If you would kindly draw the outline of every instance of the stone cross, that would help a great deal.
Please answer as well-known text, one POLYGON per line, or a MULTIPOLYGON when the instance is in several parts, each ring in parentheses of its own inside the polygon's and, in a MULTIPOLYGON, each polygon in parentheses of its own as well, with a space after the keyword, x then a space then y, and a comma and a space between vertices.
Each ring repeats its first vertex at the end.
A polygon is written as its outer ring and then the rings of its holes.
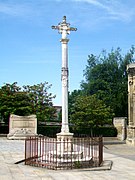
POLYGON ((62 86, 62 124, 61 133, 69 133, 68 115, 68 43, 69 39, 67 39, 67 35, 71 34, 70 33, 70 31, 75 31, 78 29, 76 28, 70 27, 70 24, 66 22, 66 16, 63 16, 63 21, 58 24, 57 26, 52 26, 52 29, 54 29, 58 30, 59 33, 62 34, 61 42, 62 46, 62 70, 61 74, 62 86))

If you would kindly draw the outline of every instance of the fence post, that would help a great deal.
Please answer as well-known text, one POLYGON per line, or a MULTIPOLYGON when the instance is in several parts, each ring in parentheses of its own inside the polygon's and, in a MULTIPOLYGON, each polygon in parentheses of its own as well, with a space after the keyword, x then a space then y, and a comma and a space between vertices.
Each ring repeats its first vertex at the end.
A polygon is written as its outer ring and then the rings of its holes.
POLYGON ((26 151, 27 145, 27 139, 25 139, 25 166, 26 164, 26 160, 27 154, 26 156, 27 153, 27 149, 26 151))
POLYGON ((99 167, 103 161, 103 139, 101 135, 99 138, 99 167))

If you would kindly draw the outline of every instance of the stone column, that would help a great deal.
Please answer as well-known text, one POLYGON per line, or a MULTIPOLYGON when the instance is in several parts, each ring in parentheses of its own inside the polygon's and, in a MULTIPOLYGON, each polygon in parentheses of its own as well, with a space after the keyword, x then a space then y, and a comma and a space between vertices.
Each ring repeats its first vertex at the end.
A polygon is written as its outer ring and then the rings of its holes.
POLYGON ((70 31, 75 31, 78 29, 71 27, 70 28, 70 24, 66 22, 66 16, 63 16, 63 21, 56 26, 52 26, 52 29, 57 29, 60 34, 62 34, 61 42, 62 46, 62 70, 61 74, 62 86, 62 122, 61 133, 57 134, 57 138, 59 139, 61 138, 62 140, 71 139, 71 138, 73 135, 73 134, 69 132, 68 115, 68 44, 69 40, 66 36, 70 34, 70 31))
POLYGON ((128 65, 127 65, 128 81, 128 122, 127 137, 127 143, 131 145, 135 145, 135 63, 133 63, 128 65))
POLYGON ((70 40, 66 39, 61 39, 62 47, 62 68, 61 72, 62 88, 62 125, 61 132, 64 133, 69 133, 68 118, 68 41, 70 40))

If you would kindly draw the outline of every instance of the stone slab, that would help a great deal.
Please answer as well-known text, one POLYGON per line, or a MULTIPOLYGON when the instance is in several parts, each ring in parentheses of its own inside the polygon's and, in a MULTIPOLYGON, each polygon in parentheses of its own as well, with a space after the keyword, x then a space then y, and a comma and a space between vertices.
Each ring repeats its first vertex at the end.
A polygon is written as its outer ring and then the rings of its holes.
POLYGON ((12 114, 10 115, 9 124, 9 134, 7 136, 8 139, 24 139, 30 136, 34 136, 37 135, 37 120, 36 115, 24 116, 20 116, 12 114))

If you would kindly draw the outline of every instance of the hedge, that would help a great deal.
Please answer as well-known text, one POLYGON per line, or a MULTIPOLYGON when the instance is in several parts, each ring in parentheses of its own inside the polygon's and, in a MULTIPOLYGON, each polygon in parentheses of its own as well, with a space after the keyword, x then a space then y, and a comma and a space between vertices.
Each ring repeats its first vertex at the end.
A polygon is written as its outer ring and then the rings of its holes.
POLYGON ((117 129, 114 127, 96 127, 94 128, 81 128, 77 130, 73 130, 73 131, 75 135, 75 136, 79 136, 79 134, 81 135, 92 136, 96 136, 111 137, 116 137, 117 135, 117 129))
POLYGON ((0 123, 0 134, 8 134, 9 132, 9 126, 7 125, 1 125, 0 123))
POLYGON ((38 126, 37 133, 37 134, 41 134, 45 136, 51 137, 55 137, 57 133, 59 133, 61 131, 61 127, 59 126, 38 126))
MULTIPOLYGON (((73 128, 75 127, 70 127, 70 132, 74 133, 74 136, 78 137, 81 136, 98 136, 100 135, 104 137, 116 137, 117 135, 117 130, 116 128, 112 126, 113 127, 101 127, 91 128, 93 129, 89 128, 83 128, 81 127, 77 129, 73 128)), ((41 134, 45 136, 52 137, 56 137, 56 134, 60 132, 61 132, 61 126, 38 126, 37 130, 37 134, 41 134)), ((0 126, 0 134, 7 134, 9 133, 9 129, 8 125, 6 126, 0 126)))
MULTIPOLYGON (((112 126, 113 127, 101 127, 91 128, 93 129, 89 128, 82 128, 76 129, 72 127, 70 127, 70 132, 73 133, 75 134, 73 135, 77 137, 82 136, 100 136, 100 135, 104 137, 116 137, 117 135, 117 130, 116 128, 112 126)), ((39 126, 38 128, 38 132, 36 133, 40 134, 50 137, 55 137, 57 133, 59 133, 61 131, 61 127, 59 126, 39 126)))

